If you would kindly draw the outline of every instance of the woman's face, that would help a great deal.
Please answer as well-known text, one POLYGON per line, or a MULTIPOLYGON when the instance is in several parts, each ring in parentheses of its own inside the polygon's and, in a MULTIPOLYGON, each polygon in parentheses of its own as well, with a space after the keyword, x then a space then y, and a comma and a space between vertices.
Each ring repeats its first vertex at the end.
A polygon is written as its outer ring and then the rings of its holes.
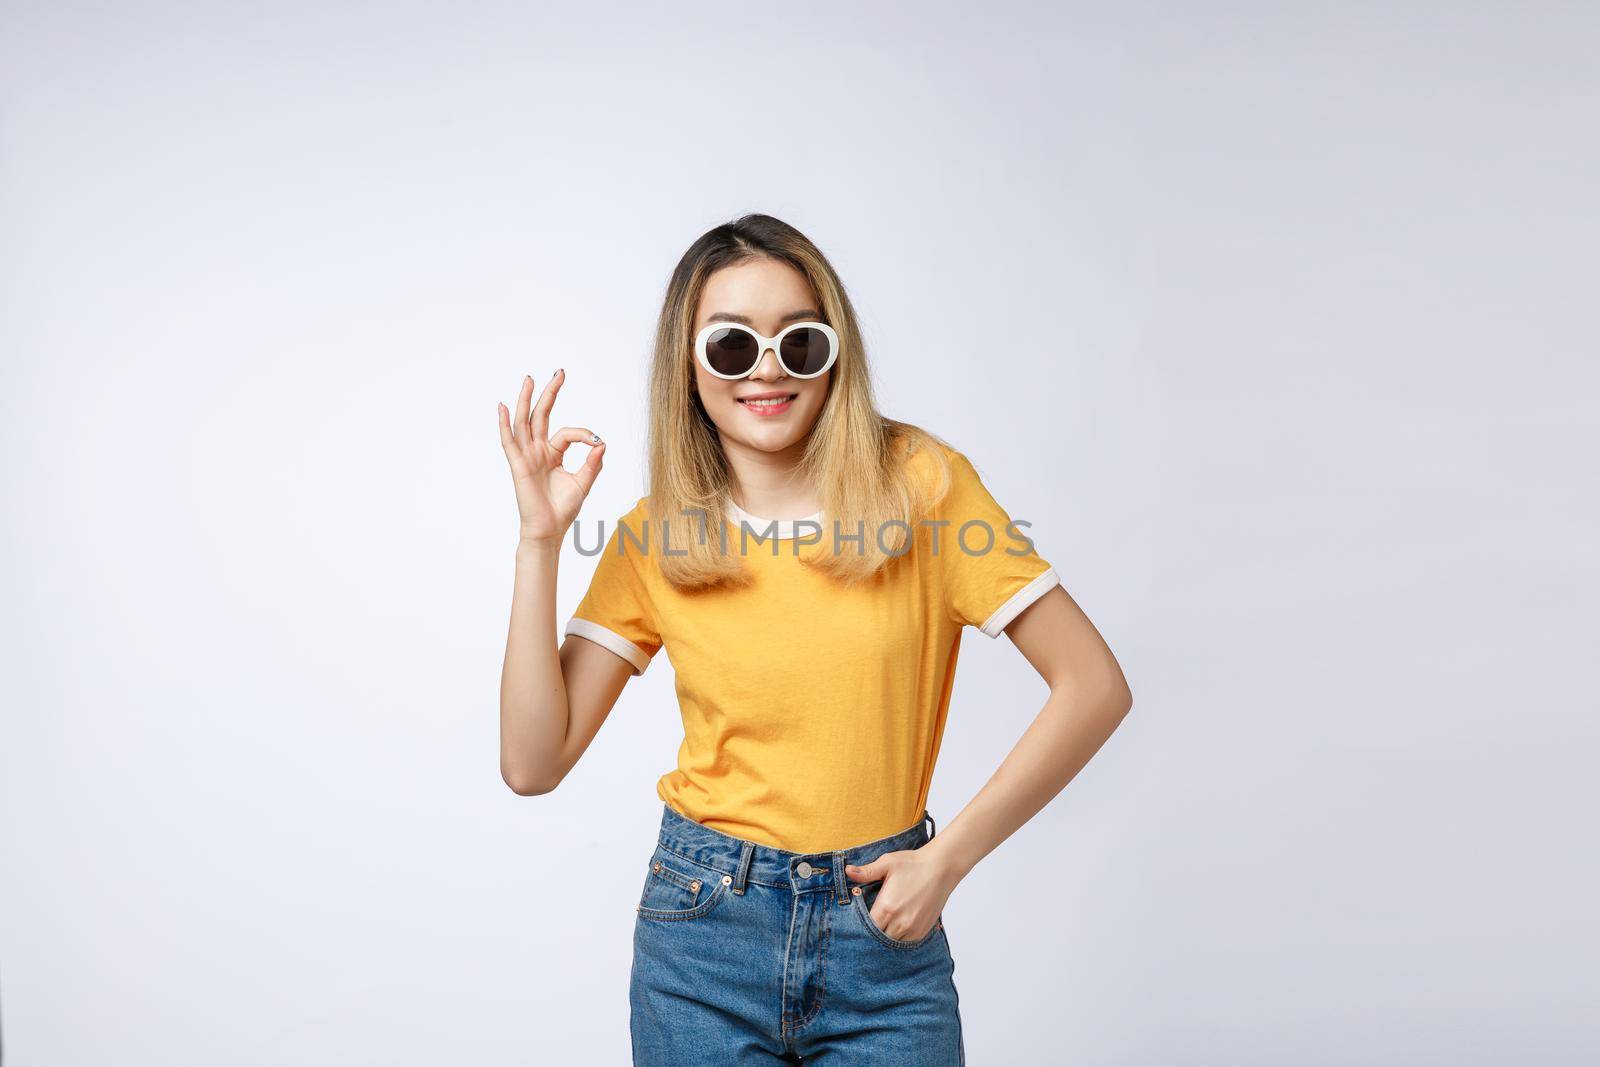
MULTIPOLYGON (((779 452, 804 440, 820 415, 832 375, 832 369, 813 379, 794 379, 787 374, 772 348, 766 348, 751 376, 733 382, 711 374, 694 358, 697 388, 702 404, 717 427, 725 447, 734 442, 765 452, 779 452), (777 404, 751 405, 751 400, 778 398, 777 404)), ((742 322, 770 338, 795 321, 825 321, 805 276, 788 264, 763 257, 719 269, 707 279, 693 326, 695 336, 707 324, 718 321, 742 322)))

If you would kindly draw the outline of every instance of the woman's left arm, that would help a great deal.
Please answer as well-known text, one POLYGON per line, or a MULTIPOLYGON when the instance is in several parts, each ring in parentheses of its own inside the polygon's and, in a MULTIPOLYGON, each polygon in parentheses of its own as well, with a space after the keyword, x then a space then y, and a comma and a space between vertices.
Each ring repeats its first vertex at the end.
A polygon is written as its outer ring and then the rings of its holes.
POLYGON ((1005 631, 1049 686, 1048 700, 1020 739, 977 795, 922 848, 889 853, 868 865, 847 867, 847 875, 859 881, 885 879, 872 911, 873 921, 892 937, 914 941, 930 930, 953 889, 979 862, 1055 797, 1106 742, 1132 707, 1132 695, 1121 668, 1099 632, 1063 587, 1056 585, 1009 623, 1005 631))

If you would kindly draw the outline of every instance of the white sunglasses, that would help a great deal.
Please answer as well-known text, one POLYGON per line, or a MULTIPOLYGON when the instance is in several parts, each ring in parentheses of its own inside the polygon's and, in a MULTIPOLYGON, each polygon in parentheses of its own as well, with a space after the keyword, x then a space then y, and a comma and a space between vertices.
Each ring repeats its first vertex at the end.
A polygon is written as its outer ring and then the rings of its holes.
POLYGON ((801 322, 792 324, 770 339, 747 325, 730 322, 714 322, 704 327, 695 338, 695 354, 701 366, 718 378, 736 380, 747 378, 755 372, 767 347, 773 349, 781 366, 788 376, 803 379, 815 378, 826 372, 836 361, 839 345, 837 334, 829 325, 818 322, 801 322))

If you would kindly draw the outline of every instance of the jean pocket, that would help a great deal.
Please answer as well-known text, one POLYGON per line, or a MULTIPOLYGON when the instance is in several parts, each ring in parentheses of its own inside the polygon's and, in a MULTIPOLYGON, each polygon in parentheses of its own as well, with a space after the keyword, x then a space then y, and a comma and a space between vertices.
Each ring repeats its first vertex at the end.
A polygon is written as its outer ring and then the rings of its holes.
POLYGON ((659 845, 651 857, 637 911, 641 917, 659 920, 686 920, 698 918, 711 911, 730 889, 732 877, 687 861, 659 845))
POLYGON ((884 882, 880 879, 870 882, 858 883, 862 892, 852 894, 853 910, 869 933, 879 942, 891 948, 900 949, 916 949, 929 943, 942 930, 942 913, 927 933, 914 940, 904 940, 891 936, 880 928, 872 919, 871 908, 884 882))

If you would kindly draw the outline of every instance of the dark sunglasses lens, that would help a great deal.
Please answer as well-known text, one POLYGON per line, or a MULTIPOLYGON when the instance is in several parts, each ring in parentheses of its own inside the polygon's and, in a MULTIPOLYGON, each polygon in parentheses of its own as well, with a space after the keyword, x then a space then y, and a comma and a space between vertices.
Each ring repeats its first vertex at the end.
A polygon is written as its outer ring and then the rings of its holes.
POLYGON ((827 363, 831 350, 831 343, 827 335, 820 330, 809 327, 803 327, 789 332, 782 341, 782 361, 792 375, 810 375, 818 373, 827 363))
POLYGON ((707 358, 713 369, 719 374, 742 375, 752 370, 757 360, 757 343, 751 334, 743 330, 725 327, 713 331, 708 337, 705 346, 707 358))

